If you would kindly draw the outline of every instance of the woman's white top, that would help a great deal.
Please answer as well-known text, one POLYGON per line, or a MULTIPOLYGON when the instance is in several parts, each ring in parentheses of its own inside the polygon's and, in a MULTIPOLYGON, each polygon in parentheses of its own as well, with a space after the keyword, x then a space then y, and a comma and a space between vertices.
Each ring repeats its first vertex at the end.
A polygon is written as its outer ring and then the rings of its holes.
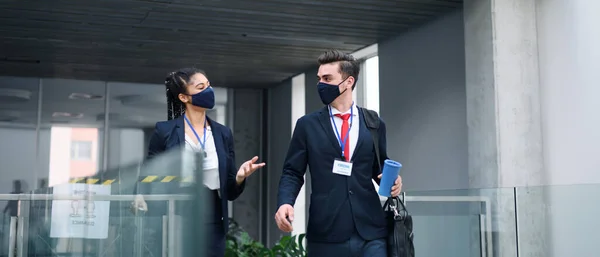
MULTIPOLYGON (((219 162, 211 127, 209 126, 206 130, 206 137, 205 148, 206 156, 203 161, 203 181, 205 186, 212 190, 220 189, 219 166, 219 162)), ((184 163, 183 176, 185 178, 190 177, 194 177, 193 172, 194 164, 190 155, 183 154, 183 159, 184 163)), ((200 143, 195 143, 193 139, 187 134, 185 134, 185 152, 201 152, 203 151, 200 143)), ((202 140, 205 137, 200 136, 202 140)))

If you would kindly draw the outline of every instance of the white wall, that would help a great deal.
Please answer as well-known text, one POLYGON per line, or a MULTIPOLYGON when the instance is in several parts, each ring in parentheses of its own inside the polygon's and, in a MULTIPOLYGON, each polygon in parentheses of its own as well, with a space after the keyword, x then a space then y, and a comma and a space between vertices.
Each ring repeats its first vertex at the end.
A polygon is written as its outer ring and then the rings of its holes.
POLYGON ((600 228, 600 224, 597 219, 600 213, 596 203, 600 188, 600 116, 600 82, 600 35, 598 28, 600 21, 600 1, 586 0, 537 0, 537 17, 539 60, 545 167, 549 184, 554 186, 536 189, 546 193, 548 201, 544 203, 550 225, 550 241, 546 245, 553 256, 598 256, 596 245, 599 237, 593 236, 600 228), (590 183, 595 185, 580 185, 590 183))
POLYGON ((538 34, 543 130, 545 167, 549 175, 549 184, 567 184, 600 183, 600 116, 598 112, 600 108, 600 35, 598 27, 600 23, 600 1, 580 0, 537 0, 538 34))

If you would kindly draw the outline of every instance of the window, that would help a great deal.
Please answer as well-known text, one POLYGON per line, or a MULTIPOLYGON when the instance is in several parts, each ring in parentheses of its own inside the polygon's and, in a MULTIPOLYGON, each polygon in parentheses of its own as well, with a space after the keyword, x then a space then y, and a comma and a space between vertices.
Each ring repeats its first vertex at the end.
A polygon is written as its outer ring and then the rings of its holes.
POLYGON ((92 142, 90 141, 72 141, 71 144, 71 159, 76 160, 91 160, 92 156, 92 142))
MULTIPOLYGON (((292 127, 291 136, 296 125, 296 121, 305 115, 305 89, 306 85, 305 80, 305 74, 303 73, 292 78, 291 109, 291 129, 292 127)), ((295 217, 292 223, 293 228, 292 235, 298 235, 306 232, 307 219, 306 214, 307 207, 306 200, 306 184, 303 184, 294 205, 295 213, 295 217)), ((306 181, 306 176, 303 177, 306 181)))
POLYGON ((365 87, 364 98, 364 106, 369 109, 379 112, 379 97, 380 99, 379 90, 379 77, 378 56, 374 56, 366 60, 364 65, 365 69, 365 82, 364 89, 365 87))
POLYGON ((357 59, 362 60, 361 65, 361 71, 357 83, 357 90, 354 89, 353 96, 359 106, 360 106, 379 112, 379 78, 378 55, 378 44, 374 44, 357 51, 351 54, 357 59))

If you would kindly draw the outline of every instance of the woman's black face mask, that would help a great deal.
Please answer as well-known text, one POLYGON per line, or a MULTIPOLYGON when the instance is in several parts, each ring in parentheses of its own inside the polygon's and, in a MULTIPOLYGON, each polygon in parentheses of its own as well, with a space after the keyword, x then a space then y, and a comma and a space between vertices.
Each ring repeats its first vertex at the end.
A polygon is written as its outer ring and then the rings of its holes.
POLYGON ((192 99, 192 105, 203 108, 210 109, 214 108, 215 104, 215 98, 214 91, 210 85, 209 87, 198 93, 191 95, 192 99))

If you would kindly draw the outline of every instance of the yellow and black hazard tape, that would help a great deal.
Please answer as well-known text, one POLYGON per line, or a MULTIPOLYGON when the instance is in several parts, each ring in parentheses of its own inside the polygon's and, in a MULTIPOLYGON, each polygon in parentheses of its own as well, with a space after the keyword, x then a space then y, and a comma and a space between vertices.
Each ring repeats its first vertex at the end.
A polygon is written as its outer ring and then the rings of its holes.
MULTIPOLYGON (((169 176, 142 176, 138 178, 138 182, 143 183, 160 183, 181 182, 193 182, 193 177, 189 177, 169 176)), ((69 181, 70 184, 80 184, 103 185, 110 185, 119 181, 116 179, 106 179, 102 180, 97 178, 74 178, 69 181)))
POLYGON ((143 176, 139 178, 138 182, 145 183, 160 183, 179 182, 193 182, 193 177, 189 177, 169 176, 143 176))
POLYGON ((110 185, 116 182, 118 180, 114 179, 105 179, 103 180, 95 178, 72 178, 74 179, 70 179, 69 183, 72 184, 83 184, 102 185, 110 185))

